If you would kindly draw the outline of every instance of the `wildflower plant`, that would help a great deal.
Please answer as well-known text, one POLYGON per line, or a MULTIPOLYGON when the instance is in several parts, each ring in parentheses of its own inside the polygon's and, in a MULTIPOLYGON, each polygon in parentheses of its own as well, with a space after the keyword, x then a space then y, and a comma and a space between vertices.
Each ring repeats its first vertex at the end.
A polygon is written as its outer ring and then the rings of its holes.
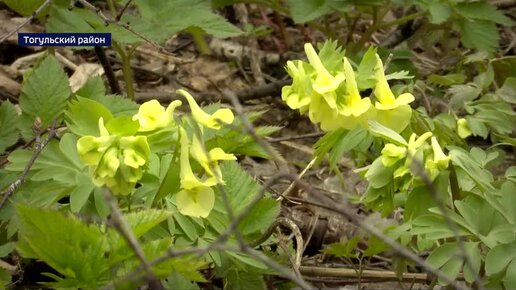
MULTIPOLYGON (((445 112, 431 119, 423 108, 412 109, 416 97, 402 85, 396 94, 389 85, 389 80, 396 78, 407 78, 406 73, 400 71, 386 76, 384 64, 374 48, 367 50, 355 71, 350 59, 346 57, 344 51, 333 42, 329 41, 320 46, 319 53, 309 44, 304 45, 308 62, 298 60, 288 61, 286 68, 292 79, 292 85, 283 87, 282 98, 290 108, 298 110, 327 133, 315 145, 315 155, 320 162, 328 156, 330 168, 341 176, 338 163, 345 152, 351 153, 359 169, 354 170, 368 182, 366 191, 349 197, 352 202, 360 203, 387 216, 399 208, 403 212, 401 224, 386 229, 387 233, 409 247, 419 251, 432 250, 427 262, 443 271, 454 280, 462 269, 466 281, 472 283, 485 270, 485 285, 515 287, 514 273, 516 258, 512 255, 501 263, 495 261, 505 249, 513 247, 516 241, 516 220, 507 216, 509 210, 501 204, 515 197, 514 166, 507 169, 506 175, 496 180, 486 168, 500 157, 500 152, 493 148, 486 150, 475 147, 468 151, 464 147, 464 140, 472 136, 488 137, 489 132, 487 126, 497 113, 502 118, 514 120, 514 111, 492 96, 471 105, 476 109, 464 106, 469 115, 462 117, 454 112, 445 112), (488 117, 485 111, 477 110, 478 106, 493 107, 495 102, 503 110, 488 117), (451 231, 445 215, 457 225, 457 233, 451 231), (463 250, 456 244, 455 239, 464 239, 463 250), (468 259, 464 258, 460 251, 467 251, 468 259)), ((332 244, 324 251, 340 257, 356 257, 350 250, 359 240, 354 238, 344 245, 332 244)), ((501 132, 509 132, 506 122, 500 122, 501 128, 493 127, 492 137, 498 138, 501 132)), ((388 248, 370 240, 370 247, 366 252, 381 252, 388 248)), ((511 137, 505 136, 506 144, 514 144, 511 137)))

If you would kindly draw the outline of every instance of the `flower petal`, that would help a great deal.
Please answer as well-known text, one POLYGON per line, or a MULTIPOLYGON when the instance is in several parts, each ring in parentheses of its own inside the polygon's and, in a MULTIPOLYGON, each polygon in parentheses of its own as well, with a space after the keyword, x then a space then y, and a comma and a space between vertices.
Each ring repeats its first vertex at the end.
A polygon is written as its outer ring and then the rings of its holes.
POLYGON ((214 207, 215 195, 213 189, 209 187, 203 186, 199 186, 201 187, 196 187, 189 190, 182 190, 176 194, 176 204, 178 209, 181 214, 196 217, 201 217, 206 218, 214 207))

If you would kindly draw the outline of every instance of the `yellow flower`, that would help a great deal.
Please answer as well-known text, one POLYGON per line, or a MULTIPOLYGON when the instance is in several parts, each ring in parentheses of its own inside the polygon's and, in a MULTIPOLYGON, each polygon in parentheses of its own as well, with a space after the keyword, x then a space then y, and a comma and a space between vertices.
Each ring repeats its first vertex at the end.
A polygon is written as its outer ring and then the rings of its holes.
POLYGON ((104 125, 103 118, 99 118, 99 137, 91 136, 84 136, 79 139, 77 143, 77 148, 81 161, 90 166, 90 171, 92 175, 92 179, 95 185, 100 187, 105 185, 115 194, 120 194, 124 195, 128 194, 133 190, 136 183, 142 176, 144 170, 143 166, 147 163, 150 153, 150 149, 145 136, 128 136, 122 137, 116 134, 110 134, 104 125))
POLYGON ((407 148, 395 145, 391 143, 387 143, 384 147, 381 152, 382 154, 382 164, 386 167, 390 167, 396 163, 398 161, 406 157, 407 152, 407 148))
POLYGON ((390 110, 398 107, 403 105, 407 105, 415 100, 414 96, 412 94, 408 93, 401 94, 398 98, 395 97, 390 88, 384 73, 384 69, 383 64, 379 56, 376 54, 377 62, 375 69, 376 86, 375 87, 375 94, 377 101, 375 104, 376 109, 381 110, 390 110))
POLYGON ((313 47, 310 43, 306 43, 304 47, 309 62, 315 70, 316 74, 316 77, 312 84, 313 89, 319 94, 323 96, 327 103, 330 108, 335 109, 336 107, 336 98, 335 91, 345 79, 345 75, 340 72, 333 76, 324 66, 321 60, 313 47))
POLYGON ((410 136, 407 148, 410 155, 414 155, 418 149, 423 149, 422 147, 426 141, 426 140, 432 136, 432 132, 426 132, 418 138, 416 134, 414 133, 410 136))
POLYGON ((203 126, 217 130, 221 128, 221 123, 230 124, 234 121, 234 115, 230 109, 220 109, 211 115, 202 110, 196 102, 192 95, 186 91, 181 89, 177 91, 177 92, 185 97, 189 104, 194 120, 203 126))
POLYGON ((282 100, 286 102, 288 106, 292 109, 299 109, 302 114, 307 110, 311 100, 311 81, 304 68, 305 62, 299 61, 287 61, 287 70, 288 74, 292 77, 292 85, 284 86, 282 89, 282 100))
POLYGON ((338 104, 339 113, 345 116, 353 116, 357 117, 363 114, 369 110, 371 106, 371 100, 367 97, 362 99, 360 95, 356 81, 354 72, 352 67, 347 58, 344 58, 344 68, 346 83, 346 90, 347 94, 344 96, 344 104, 338 104))
POLYGON ((184 129, 180 128, 181 147, 180 162, 180 175, 181 191, 176 194, 176 204, 178 209, 181 214, 197 217, 207 217, 213 208, 215 199, 215 195, 211 186, 217 184, 217 178, 209 178, 204 181, 199 180, 192 171, 189 159, 190 144, 186 133, 184 129))
POLYGON ((405 129, 408 125, 412 114, 412 110, 408 104, 414 101, 415 99, 413 95, 409 93, 402 94, 396 98, 390 88, 385 76, 383 64, 379 56, 376 54, 377 61, 375 69, 375 74, 376 84, 374 92, 376 98, 375 107, 377 110, 377 114, 376 118, 379 123, 399 133, 405 129))
POLYGON ((222 175, 217 161, 224 160, 236 160, 236 156, 232 154, 225 153, 221 148, 212 148, 207 155, 205 149, 201 144, 198 138, 194 135, 190 151, 190 153, 195 160, 203 167, 207 175, 214 178, 218 182, 224 183, 222 179, 222 175))
POLYGON ((139 107, 138 113, 133 116, 133 120, 137 120, 140 126, 138 130, 142 132, 151 131, 162 128, 166 127, 173 123, 173 114, 176 107, 180 106, 183 102, 176 100, 170 103, 166 110, 157 100, 152 100, 144 103, 139 107))
POLYGON ((204 181, 199 180, 194 174, 191 168, 189 159, 190 153, 190 146, 186 131, 182 128, 180 128, 181 147, 180 162, 180 177, 181 187, 187 190, 192 189, 196 187, 203 186, 212 186, 218 183, 217 182, 216 178, 209 178, 204 181))
POLYGON ((181 214, 196 217, 201 217, 206 218, 214 207, 215 197, 214 192, 212 188, 207 186, 199 186, 186 190, 182 190, 176 194, 176 203, 178 210, 181 214))
POLYGON ((465 118, 461 118, 457 120, 457 132, 460 138, 465 139, 470 136, 472 135, 472 133, 469 127, 467 120, 465 118))

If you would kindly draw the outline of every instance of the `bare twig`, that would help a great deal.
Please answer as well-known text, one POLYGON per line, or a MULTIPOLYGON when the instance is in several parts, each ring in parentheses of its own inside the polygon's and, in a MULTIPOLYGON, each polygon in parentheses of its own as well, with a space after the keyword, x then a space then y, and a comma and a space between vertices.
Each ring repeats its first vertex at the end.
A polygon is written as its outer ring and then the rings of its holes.
POLYGON ((111 209, 111 214, 110 218, 111 224, 115 227, 131 248, 137 257, 139 259, 148 279, 151 289, 164 289, 159 280, 154 274, 151 267, 150 263, 146 259, 143 251, 139 244, 138 240, 131 230, 128 224, 124 220, 121 212, 116 201, 114 199, 111 193, 106 189, 104 192, 104 197, 106 201, 109 205, 111 209))
POLYGON ((265 149, 267 153, 273 160, 279 164, 284 164, 287 162, 271 147, 272 146, 257 134, 248 118, 243 114, 243 110, 242 106, 234 92, 228 90, 224 90, 223 93, 226 98, 232 102, 236 114, 241 118, 242 123, 245 127, 249 135, 261 146, 265 149))
MULTIPOLYGON (((355 269, 339 268, 316 267, 308 266, 303 266, 299 269, 303 275, 311 276, 326 277, 351 278, 357 278, 357 273, 355 269)), ((361 278, 370 279, 379 279, 383 281, 388 280, 399 280, 400 278, 397 273, 383 270, 380 271, 376 270, 362 270, 360 276, 361 278)), ((431 280, 431 278, 428 274, 424 273, 402 273, 401 279, 405 280, 423 282, 427 282, 431 280)))
POLYGON ((24 182, 31 168, 43 150, 48 144, 56 135, 56 129, 57 123, 55 120, 52 125, 48 130, 48 133, 46 137, 43 141, 39 142, 40 136, 41 138, 41 133, 39 129, 35 127, 36 136, 34 150, 32 155, 27 164, 20 175, 7 189, 0 193, 0 196, 2 196, 2 200, 0 202, 0 209, 4 206, 7 201, 24 182))
POLYGON ((103 47, 95 46, 94 49, 98 59, 103 68, 107 78, 109 84, 111 89, 111 93, 120 95, 121 93, 121 89, 112 68, 111 64, 106 55, 105 51, 103 47))
POLYGON ((115 21, 120 21, 121 19, 121 18, 130 4, 131 4, 132 0, 128 0, 130 1, 127 1, 123 8, 121 9, 115 18, 115 21))
POLYGON ((300 134, 302 135, 287 136, 275 138, 266 138, 267 141, 271 143, 286 141, 296 140, 301 139, 313 138, 317 138, 325 135, 327 133, 325 132, 313 132, 315 133, 300 134))
POLYGON ((47 0, 41 4, 26 20, 21 23, 13 30, 9 32, 8 32, 1 37, 0 38, 0 44, 15 33, 17 32, 31 21, 43 10, 51 3, 51 0, 47 0))

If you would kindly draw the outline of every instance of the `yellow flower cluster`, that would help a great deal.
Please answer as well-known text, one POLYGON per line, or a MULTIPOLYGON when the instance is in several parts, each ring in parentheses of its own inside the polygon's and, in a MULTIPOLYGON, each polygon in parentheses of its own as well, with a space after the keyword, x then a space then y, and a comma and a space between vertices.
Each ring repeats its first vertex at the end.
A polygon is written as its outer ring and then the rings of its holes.
POLYGON ((409 174, 412 163, 415 158, 425 167, 426 172, 432 181, 443 170, 447 169, 451 158, 445 155, 436 138, 432 136, 432 132, 427 132, 419 137, 413 133, 406 145, 397 145, 390 143, 386 144, 381 152, 382 154, 381 158, 382 164, 386 167, 391 167, 396 166, 393 175, 394 178, 401 178, 407 174, 409 174), (426 141, 430 138, 431 140, 431 145, 426 141), (405 162, 398 162, 403 160, 405 162))
POLYGON ((188 100, 194 121, 201 126, 201 136, 193 135, 191 143, 186 132, 183 128, 180 128, 180 140, 181 144, 180 165, 180 170, 181 190, 176 196, 176 205, 180 213, 195 217, 207 217, 213 208, 215 200, 215 195, 212 187, 218 184, 224 184, 218 162, 222 160, 234 160, 237 158, 232 154, 227 154, 220 148, 215 148, 208 151, 204 147, 201 141, 203 127, 219 130, 222 124, 229 124, 233 122, 234 116, 230 109, 220 109, 210 115, 201 109, 190 94, 182 89, 177 92, 181 94, 188 100), (204 169, 203 178, 199 178, 193 173, 190 163, 190 156, 204 169))
POLYGON ((150 154, 150 149, 145 136, 123 136, 114 132, 109 132, 104 125, 104 121, 102 117, 99 120, 99 128, 100 136, 84 136, 79 139, 77 143, 77 147, 80 158, 86 165, 89 165, 93 180, 95 185, 100 186, 107 186, 115 194, 127 195, 133 190, 136 183, 142 176, 144 171, 143 168, 147 162, 150 154))
POLYGON ((358 126, 368 128, 368 120, 375 120, 387 127, 397 132, 401 132, 406 128, 410 121, 412 110, 408 104, 414 101, 414 96, 408 92, 395 97, 388 84, 381 59, 376 54, 376 65, 374 71, 375 87, 374 91, 375 101, 374 106, 369 97, 362 98, 358 88, 355 73, 348 59, 344 57, 339 65, 339 70, 330 72, 325 66, 323 62, 311 44, 307 43, 304 47, 308 59, 308 63, 299 60, 287 62, 287 70, 293 81, 291 85, 282 88, 282 99, 290 108, 298 110, 302 113, 307 113, 312 122, 320 124, 321 128, 326 131, 331 131, 339 128, 352 129, 358 126))
MULTIPOLYGON (((183 103, 177 100, 171 103, 166 109, 155 100, 151 100, 141 105, 137 113, 131 117, 121 117, 111 120, 105 127, 103 118, 99 119, 99 128, 100 136, 83 136, 76 142, 81 161, 89 165, 94 183, 98 186, 106 186, 115 194, 127 195, 133 191, 136 183, 141 179, 149 160, 150 150, 146 134, 151 134, 159 130, 176 126, 174 119, 174 110, 183 103)), ((236 156, 224 152, 221 148, 214 148, 208 151, 204 147, 204 143, 202 134, 203 128, 220 129, 223 124, 231 124, 235 118, 230 109, 219 109, 214 114, 209 114, 202 110, 191 95, 183 90, 179 90, 189 103, 193 119, 201 129, 201 136, 193 134, 191 142, 185 129, 179 126, 180 150, 180 179, 181 189, 176 196, 176 205, 181 214, 197 217, 207 217, 214 206, 215 196, 212 187, 218 184, 224 184, 221 171, 218 163, 222 160, 235 160, 236 156), (191 158, 199 164, 203 172, 200 178, 196 176, 192 170, 190 163, 191 158)))

